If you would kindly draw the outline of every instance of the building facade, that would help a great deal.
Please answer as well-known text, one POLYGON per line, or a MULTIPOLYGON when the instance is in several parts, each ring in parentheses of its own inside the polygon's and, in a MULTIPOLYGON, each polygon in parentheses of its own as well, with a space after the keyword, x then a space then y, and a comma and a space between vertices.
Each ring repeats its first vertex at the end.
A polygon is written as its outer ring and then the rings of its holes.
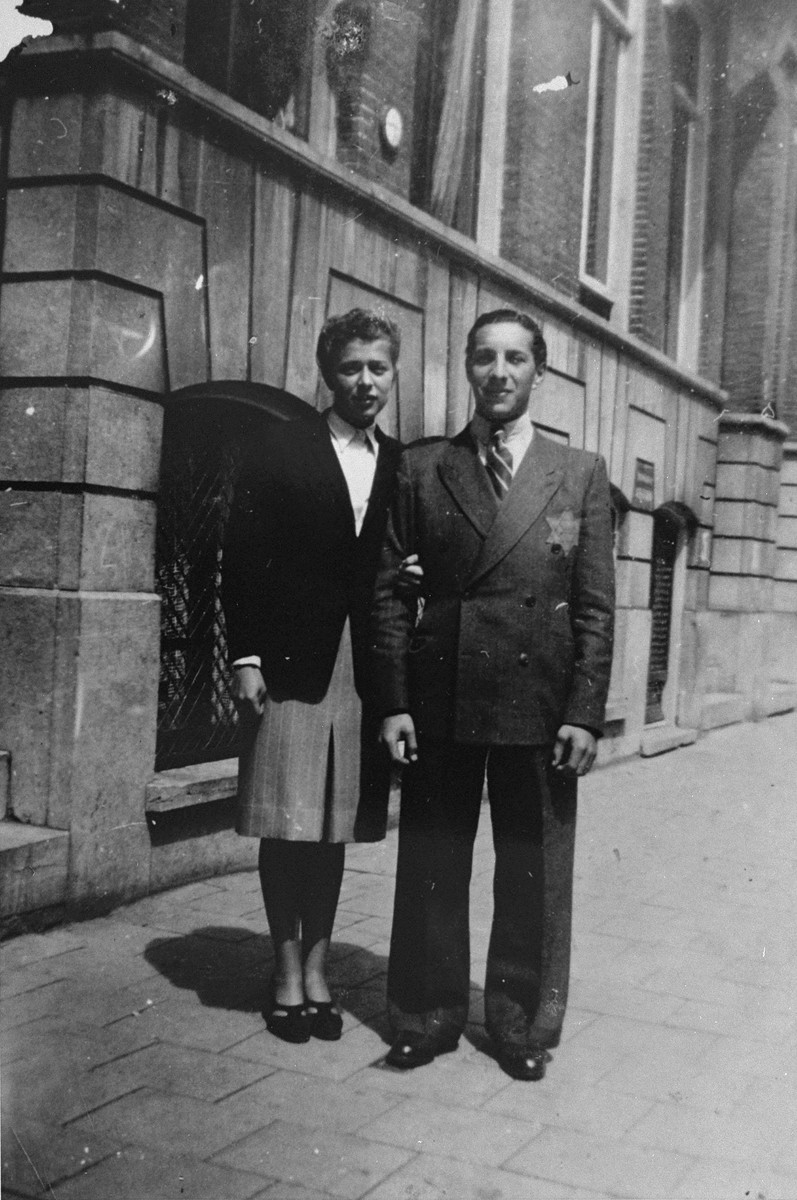
POLYGON ((459 430, 471 411, 463 364, 465 334, 477 313, 507 304, 539 318, 549 345, 549 372, 534 419, 548 435, 606 455, 615 501, 618 602, 617 641, 603 760, 686 745, 704 729, 788 710, 797 696, 797 18, 790 0, 469 0, 80 0, 26 0, 22 11, 54 22, 54 33, 13 52, 3 67, 0 466, 0 765, 6 797, 0 837, 3 918, 10 929, 112 904, 204 874, 253 864, 256 844, 231 833, 235 737, 217 592, 220 538, 241 446, 270 423, 329 402, 315 370, 314 345, 325 316, 360 303, 393 315, 404 333, 399 396, 386 412, 386 429, 404 440, 459 430))

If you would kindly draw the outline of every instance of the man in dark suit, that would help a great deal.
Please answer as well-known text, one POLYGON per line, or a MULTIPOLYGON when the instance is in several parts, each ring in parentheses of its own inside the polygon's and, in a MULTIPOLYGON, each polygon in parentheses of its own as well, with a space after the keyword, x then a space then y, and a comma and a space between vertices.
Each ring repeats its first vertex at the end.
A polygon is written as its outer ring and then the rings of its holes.
POLYGON ((540 329, 526 314, 501 310, 480 316, 467 338, 466 367, 477 409, 469 426, 453 439, 423 443, 404 451, 377 587, 374 617, 374 670, 385 744, 404 768, 398 866, 388 985, 395 1040, 386 1061, 398 1067, 416 1067, 455 1047, 466 1023, 470 980, 468 897, 473 845, 486 773, 495 847, 494 910, 485 981, 485 1022, 503 1068, 515 1079, 542 1079, 549 1049, 558 1043, 567 1000, 577 777, 592 768, 603 721, 611 662, 614 597, 609 486, 602 458, 555 443, 534 430, 528 412, 532 392, 543 380, 547 351, 540 329), (422 614, 392 586, 397 562, 410 552, 418 555, 424 572, 422 614))
POLYGON ((269 1030, 288 1041, 305 1041, 310 1034, 329 1039, 340 1036, 340 1016, 334 1011, 325 975, 325 964, 343 872, 345 843, 384 837, 391 765, 377 742, 377 724, 361 706, 370 606, 400 446, 377 428, 374 421, 390 397, 396 379, 399 338, 395 325, 377 313, 357 309, 326 322, 318 343, 317 362, 334 399, 330 410, 276 427, 242 474, 230 518, 223 562, 223 601, 234 677, 233 693, 249 733, 240 760, 237 832, 261 838, 259 864, 265 906, 275 950, 275 969, 266 1017, 269 1030))

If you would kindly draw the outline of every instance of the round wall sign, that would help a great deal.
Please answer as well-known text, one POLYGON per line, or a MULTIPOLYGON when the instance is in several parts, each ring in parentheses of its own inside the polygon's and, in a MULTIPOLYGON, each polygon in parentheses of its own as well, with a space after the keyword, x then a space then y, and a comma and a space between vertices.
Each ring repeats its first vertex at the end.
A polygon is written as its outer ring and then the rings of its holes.
POLYGON ((390 106, 384 110, 380 124, 380 132, 386 146, 392 151, 396 151, 400 146, 403 135, 403 119, 400 112, 396 107, 390 106))

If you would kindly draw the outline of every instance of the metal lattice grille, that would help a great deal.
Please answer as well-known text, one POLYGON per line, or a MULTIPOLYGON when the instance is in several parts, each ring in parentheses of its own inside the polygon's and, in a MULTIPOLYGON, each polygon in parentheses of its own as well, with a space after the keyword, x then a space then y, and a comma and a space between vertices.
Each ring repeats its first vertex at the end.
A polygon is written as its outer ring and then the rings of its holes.
POLYGON ((159 692, 157 770, 231 756, 237 752, 237 718, 229 693, 229 670, 226 660, 226 634, 220 598, 222 540, 241 449, 229 435, 214 443, 210 435, 219 432, 200 420, 194 427, 172 430, 163 463, 157 542, 157 586, 161 596, 161 671, 159 692))
POLYGON ((237 753, 237 716, 230 697, 225 624, 220 599, 221 567, 223 537, 243 448, 263 426, 262 417, 234 406, 229 408, 196 404, 166 414, 157 535, 157 587, 161 597, 161 652, 156 769, 160 770, 229 757, 237 753))
POLYGON ((222 759, 237 754, 237 714, 230 698, 226 632, 220 596, 223 539, 237 477, 245 453, 256 453, 276 421, 309 418, 314 410, 293 395, 265 384, 237 381, 198 384, 174 394, 165 414, 156 549, 156 585, 161 598, 161 648, 156 769, 161 770, 222 759))
POLYGON ((662 699, 668 673, 674 572, 677 542, 677 529, 671 521, 659 519, 654 524, 650 603, 651 613, 651 634, 650 655, 647 686, 646 723, 653 723, 664 719, 662 699))

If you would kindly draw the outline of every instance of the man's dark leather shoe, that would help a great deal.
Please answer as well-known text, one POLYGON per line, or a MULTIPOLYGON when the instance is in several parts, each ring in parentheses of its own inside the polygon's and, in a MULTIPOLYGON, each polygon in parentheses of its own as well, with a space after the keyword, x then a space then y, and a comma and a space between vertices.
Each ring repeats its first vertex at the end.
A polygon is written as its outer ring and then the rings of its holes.
POLYGON ((526 1047, 504 1044, 497 1047, 497 1060, 502 1069, 512 1078, 521 1081, 538 1081, 544 1079, 546 1068, 546 1064, 550 1057, 543 1048, 534 1046, 526 1047))
POLYGON ((456 1050, 459 1040, 459 1035, 450 1035, 446 1037, 431 1037, 415 1031, 400 1031, 384 1061, 389 1065, 403 1069, 409 1069, 429 1064, 439 1055, 456 1050))

